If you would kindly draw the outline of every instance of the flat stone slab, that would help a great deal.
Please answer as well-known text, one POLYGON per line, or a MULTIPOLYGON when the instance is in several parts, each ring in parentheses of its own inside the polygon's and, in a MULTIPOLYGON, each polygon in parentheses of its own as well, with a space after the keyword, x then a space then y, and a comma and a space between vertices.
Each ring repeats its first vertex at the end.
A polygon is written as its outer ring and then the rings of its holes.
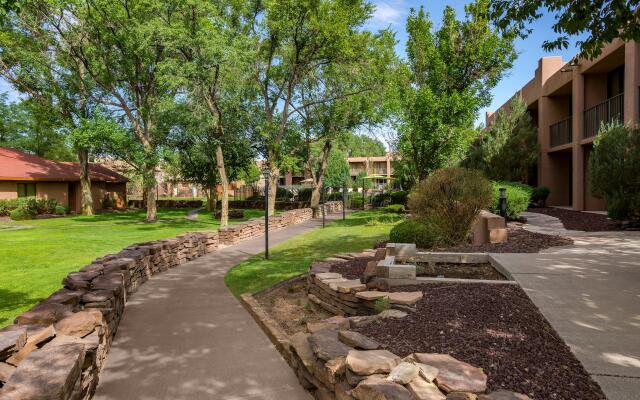
POLYGON ((337 273, 326 272, 322 273, 318 273, 315 275, 318 279, 323 280, 328 279, 332 279, 343 278, 341 274, 337 273))
POLYGON ((15 329, 5 329, 0 332, 0 359, 5 359, 13 353, 18 351, 26 344, 27 338, 27 329, 23 327, 15 329))
POLYGON ((333 330, 349 329, 350 325, 350 321, 346 318, 341 316, 334 316, 320 321, 307 323, 307 329, 310 333, 314 333, 324 329, 335 329, 333 330))
POLYGON ((346 293, 357 292, 361 291, 366 290, 366 285, 360 282, 360 280, 347 280, 347 281, 336 283, 330 283, 329 285, 331 289, 341 293, 346 293))
POLYGON ((414 353, 415 359, 419 362, 438 368, 439 371, 435 381, 439 388, 447 392, 462 392, 481 393, 486 390, 487 377, 481 369, 456 359, 447 354, 425 353, 414 353))
POLYGON ((5 383, 8 381, 15 371, 16 367, 6 363, 2 362, 0 362, 0 381, 1 383, 5 383))
POLYGON ((72 336, 83 337, 93 332, 96 326, 96 319, 93 313, 86 311, 82 311, 73 314, 61 320, 54 325, 57 333, 64 335, 72 336))
POLYGON ((376 377, 371 377, 360 382, 356 388, 352 391, 352 395, 359 400, 369 400, 373 399, 380 400, 415 400, 412 394, 404 386, 376 377))
POLYGON ((324 329, 310 335, 308 339, 310 345, 315 355, 319 358, 326 361, 342 356, 346 356, 352 348, 342 343, 338 338, 338 332, 331 329, 324 329))
POLYGON ((438 388, 435 384, 428 382, 422 378, 418 377, 407 384, 407 389, 414 395, 417 400, 443 400, 448 399, 438 388))
POLYGON ((302 332, 298 332, 290 337, 290 343, 293 348, 298 356, 301 360, 305 367, 309 370, 311 369, 316 359, 312 349, 308 341, 309 335, 302 332))
POLYGON ((379 299, 388 297, 390 293, 389 292, 375 291, 362 291, 357 293, 356 292, 355 296, 360 299, 367 301, 374 301, 379 299))
POLYGON ((376 268, 376 273, 377 277, 392 279, 416 279, 416 265, 403 264, 383 265, 379 263, 376 268))
POLYGON ((423 298, 423 292, 393 292, 389 294, 389 302, 393 304, 413 305, 423 298))
POLYGON ((346 360, 348 368, 354 373, 358 375, 371 375, 376 374, 389 373, 394 367, 400 363, 400 358, 394 354, 386 350, 370 350, 368 351, 352 350, 348 352, 346 360))
POLYGON ((411 363, 406 362, 402 362, 391 370, 387 380, 404 385, 408 384, 410 382, 419 377, 419 368, 415 365, 411 363))
POLYGON ((407 316, 408 315, 406 312, 398 310, 392 309, 386 309, 388 310, 384 310, 380 313, 377 315, 381 318, 403 318, 407 316))
POLYGON ((70 395, 76 381, 80 375, 82 363, 84 358, 84 346, 80 344, 68 344, 57 346, 50 346, 31 352, 27 358, 23 360, 3 389, 3 400, 20 400, 29 399, 48 400, 67 399, 70 395))
POLYGON ((38 304, 31 309, 16 317, 15 322, 17 324, 23 325, 34 324, 52 324, 72 314, 72 308, 70 305, 50 302, 43 302, 38 304))
POLYGON ((375 350, 380 348, 380 343, 364 335, 357 332, 346 330, 340 330, 338 334, 339 339, 344 343, 354 348, 364 350, 375 350))

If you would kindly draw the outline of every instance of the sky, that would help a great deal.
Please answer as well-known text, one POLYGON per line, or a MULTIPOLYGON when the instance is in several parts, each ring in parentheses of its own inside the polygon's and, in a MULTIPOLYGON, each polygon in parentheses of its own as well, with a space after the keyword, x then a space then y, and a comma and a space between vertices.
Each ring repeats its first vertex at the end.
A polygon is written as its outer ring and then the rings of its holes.
MULTIPOLYGON (((493 111, 508 100, 512 95, 533 77, 539 58, 546 56, 561 55, 567 61, 573 57, 578 51, 575 45, 576 38, 572 40, 567 50, 548 53, 541 48, 544 41, 555 37, 552 28, 554 20, 554 15, 546 15, 531 26, 534 32, 527 38, 516 42, 518 57, 512 68, 498 85, 492 90, 493 98, 492 104, 479 113, 476 123, 483 123, 485 111, 493 111)), ((421 0, 371 0, 376 8, 373 16, 366 28, 373 31, 388 28, 395 32, 398 43, 396 47, 398 54, 404 57, 406 37, 405 22, 411 8, 417 9, 423 6, 431 15, 432 20, 437 24, 441 19, 444 8, 448 4, 456 10, 459 20, 464 17, 464 5, 470 1, 462 0, 421 0)), ((17 94, 6 81, 0 79, 0 92, 8 92, 8 98, 11 102, 17 99, 17 94)))

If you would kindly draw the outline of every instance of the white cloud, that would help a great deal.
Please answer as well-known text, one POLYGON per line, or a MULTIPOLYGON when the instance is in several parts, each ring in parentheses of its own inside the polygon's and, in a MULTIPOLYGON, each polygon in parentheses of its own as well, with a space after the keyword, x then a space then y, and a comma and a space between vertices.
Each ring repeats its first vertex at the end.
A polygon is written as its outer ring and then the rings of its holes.
POLYGON ((375 10, 372 18, 374 22, 378 24, 383 25, 395 24, 401 22, 404 17, 405 13, 404 5, 402 0, 395 1, 379 1, 375 2, 375 10))

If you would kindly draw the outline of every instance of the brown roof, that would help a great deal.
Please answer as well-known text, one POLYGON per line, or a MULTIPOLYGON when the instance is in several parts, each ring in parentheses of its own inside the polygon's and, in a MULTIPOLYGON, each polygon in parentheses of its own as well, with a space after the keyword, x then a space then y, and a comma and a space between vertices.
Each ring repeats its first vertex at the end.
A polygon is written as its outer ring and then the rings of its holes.
MULTIPOLYGON (((80 170, 79 163, 75 162, 66 162, 50 160, 17 150, 4 147, 0 147, 0 181, 79 181, 80 177, 80 170)), ((127 178, 100 164, 91 163, 89 167, 91 181, 121 183, 128 182, 127 178)))

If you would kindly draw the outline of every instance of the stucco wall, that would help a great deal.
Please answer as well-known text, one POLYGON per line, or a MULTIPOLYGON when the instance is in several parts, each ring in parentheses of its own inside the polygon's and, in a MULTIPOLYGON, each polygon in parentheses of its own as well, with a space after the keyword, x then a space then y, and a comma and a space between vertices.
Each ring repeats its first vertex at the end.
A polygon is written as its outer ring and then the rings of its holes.
POLYGON ((36 197, 40 199, 53 199, 64 206, 68 206, 68 183, 64 182, 36 182, 36 197))
POLYGON ((15 182, 8 182, 4 181, 6 182, 0 182, 0 199, 4 200, 7 199, 13 199, 17 198, 17 183, 15 182))

